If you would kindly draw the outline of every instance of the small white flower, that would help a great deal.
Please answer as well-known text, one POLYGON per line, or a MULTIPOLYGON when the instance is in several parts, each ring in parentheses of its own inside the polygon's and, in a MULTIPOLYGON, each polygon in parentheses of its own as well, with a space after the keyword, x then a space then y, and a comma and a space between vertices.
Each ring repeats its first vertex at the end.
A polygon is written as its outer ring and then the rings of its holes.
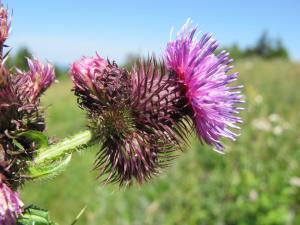
POLYGON ((278 125, 279 126, 275 126, 273 129, 273 134, 278 136, 282 134, 283 132, 283 128, 282 127, 278 125))
POLYGON ((282 123, 283 130, 284 129, 286 130, 290 129, 291 125, 289 124, 291 123, 286 122, 282 123))
POLYGON ((281 117, 277 114, 274 113, 269 115, 269 120, 274 123, 277 123, 281 121, 281 117))
POLYGON ((251 190, 249 194, 249 196, 250 200, 255 201, 257 200, 258 194, 256 190, 251 190))
POLYGON ((293 186, 300 187, 300 177, 293 177, 291 178, 290 178, 289 182, 291 186, 293 186))
POLYGON ((270 131, 272 130, 272 126, 270 122, 267 119, 263 118, 257 118, 252 121, 252 126, 258 130, 265 131, 270 131))
POLYGON ((260 104, 263 102, 263 97, 260 95, 256 95, 254 99, 255 103, 259 105, 260 104))

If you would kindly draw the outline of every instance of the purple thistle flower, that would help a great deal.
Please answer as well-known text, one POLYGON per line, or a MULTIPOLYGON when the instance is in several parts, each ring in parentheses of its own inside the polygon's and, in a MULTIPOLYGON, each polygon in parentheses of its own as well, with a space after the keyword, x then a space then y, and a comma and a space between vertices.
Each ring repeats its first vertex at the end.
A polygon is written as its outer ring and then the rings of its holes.
POLYGON ((108 115, 103 115, 99 121, 98 127, 95 127, 94 130, 98 130, 97 136, 102 143, 102 147, 97 156, 95 167, 100 170, 100 176, 106 174, 107 174, 106 182, 118 182, 122 185, 128 185, 135 179, 140 183, 144 182, 160 172, 160 169, 166 166, 167 159, 172 159, 173 146, 171 142, 154 131, 144 128, 147 126, 138 127, 139 124, 135 124, 131 115, 126 114, 130 112, 123 109, 124 110, 112 111, 107 112, 108 115), (113 129, 108 131, 109 127, 113 129))
POLYGON ((55 78, 55 74, 54 69, 52 65, 48 63, 44 65, 44 64, 40 63, 37 59, 27 59, 29 71, 24 72, 20 70, 17 70, 18 74, 13 78, 20 99, 31 102, 35 102, 44 91, 54 82, 55 78))
POLYGON ((87 110, 90 111, 97 110, 95 111, 99 112, 113 104, 117 104, 121 105, 124 101, 129 92, 129 82, 128 75, 126 71, 118 68, 117 64, 108 62, 97 55, 94 57, 89 58, 85 57, 78 61, 72 64, 70 71, 71 77, 73 82, 75 86, 74 88, 75 94, 79 97, 80 105, 87 110))
POLYGON ((237 104, 243 103, 239 90, 242 86, 228 86, 237 79, 238 73, 228 74, 232 67, 228 65, 233 61, 229 58, 229 54, 223 51, 219 54, 215 54, 218 44, 210 35, 204 34, 198 41, 195 28, 193 28, 189 19, 178 34, 176 40, 170 41, 167 46, 165 53, 165 59, 168 69, 176 74, 179 80, 180 85, 185 94, 186 102, 191 112, 190 114, 200 140, 204 140, 207 144, 215 146, 217 151, 223 152, 223 146, 220 139, 223 137, 235 140, 237 135, 228 128, 240 129, 236 124, 242 122, 240 118, 236 115, 241 108, 237 107, 237 104))
POLYGON ((87 87, 91 92, 96 93, 95 87, 96 89, 97 87, 98 86, 94 86, 94 82, 98 79, 100 79, 103 74, 103 72, 108 65, 108 62, 102 58, 97 54, 95 57, 91 57, 91 58, 84 57, 79 61, 76 62, 72 64, 71 71, 73 82, 76 83, 76 87, 84 91, 87 87))
POLYGON ((184 116, 180 109, 184 103, 181 89, 178 85, 178 78, 171 72, 169 72, 163 63, 160 63, 153 57, 147 60, 140 60, 133 65, 131 72, 132 87, 131 98, 131 102, 132 106, 136 111, 140 112, 139 117, 143 124, 148 124, 148 125, 156 128, 161 135, 167 135, 169 139, 180 145, 181 141, 187 142, 187 138, 190 133, 186 123, 184 123, 182 119, 184 116))
POLYGON ((8 73, 8 72, 4 66, 5 65, 0 65, 0 133, 4 133, 4 131, 13 127, 15 127, 15 124, 12 124, 12 118, 17 118, 19 113, 18 111, 18 107, 19 103, 16 95, 11 84, 11 78, 8 73))
POLYGON ((26 161, 22 160, 25 157, 32 157, 36 146, 33 141, 31 141, 23 137, 19 137, 18 134, 30 130, 42 131, 45 129, 43 111, 40 105, 40 101, 39 96, 47 89, 54 79, 54 72, 53 67, 48 64, 44 65, 35 60, 28 60, 30 68, 28 72, 21 72, 19 69, 17 75, 10 74, 3 63, 0 66, 0 154, 0 171, 6 171, 7 182, 9 182, 12 187, 16 187, 23 182, 23 178, 19 177, 20 173, 26 166, 26 161), (16 141, 21 144, 24 149, 21 152, 15 143, 16 141), (10 168, 7 172, 6 167, 10 168))
POLYGON ((141 183, 158 173, 168 162, 173 156, 171 155, 178 143, 175 138, 176 134, 171 131, 173 124, 171 113, 172 101, 177 98, 170 85, 171 83, 168 78, 163 76, 167 71, 162 67, 160 71, 155 61, 141 62, 136 65, 130 74, 125 70, 120 69, 116 64, 105 61, 98 56, 91 58, 85 58, 72 64, 70 71, 74 85, 74 91, 77 96, 80 106, 88 112, 89 126, 93 132, 96 140, 99 140, 102 144, 95 163, 95 168, 100 169, 100 176, 106 174, 106 182, 118 182, 122 185, 131 183, 134 178, 141 183), (168 98, 165 97, 170 94, 168 98))
POLYGON ((22 211, 23 204, 20 199, 18 193, 13 191, 3 182, 2 181, 0 176, 0 224, 3 225, 14 225, 16 224, 16 220, 19 215, 21 215, 22 211))
POLYGON ((11 23, 9 18, 8 17, 8 10, 5 8, 4 7, 1 1, 0 2, 0 44, 1 48, 4 42, 5 42, 8 37, 10 30, 11 23))

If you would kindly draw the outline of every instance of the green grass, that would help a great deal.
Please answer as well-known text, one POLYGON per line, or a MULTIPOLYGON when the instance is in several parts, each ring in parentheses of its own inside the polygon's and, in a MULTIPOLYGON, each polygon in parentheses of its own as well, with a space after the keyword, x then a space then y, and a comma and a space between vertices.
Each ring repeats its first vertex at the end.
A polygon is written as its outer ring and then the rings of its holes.
MULTIPOLYGON (((40 181, 26 184, 22 192, 22 199, 28 204, 32 203, 50 210, 51 218, 62 225, 69 225, 83 207, 88 206, 78 224, 100 225, 151 224, 166 224, 170 225, 197 224, 300 224, 300 86, 300 65, 284 61, 264 61, 254 60, 238 62, 236 70, 241 72, 239 83, 245 84, 244 90, 247 102, 246 109, 242 114, 244 121, 242 128, 242 134, 235 143, 225 141, 227 149, 227 154, 219 155, 206 146, 202 146, 193 138, 191 147, 177 159, 173 163, 161 176, 157 177, 144 186, 134 186, 125 190, 113 185, 103 186, 95 178, 98 174, 91 170, 97 147, 91 148, 85 151, 74 155, 71 163, 64 173, 49 181, 40 181)), ((65 79, 52 87, 46 94, 43 100, 43 104, 49 107, 47 111, 47 131, 49 135, 60 137, 71 135, 84 128, 85 116, 76 105, 76 100, 70 91, 71 84, 65 79)))

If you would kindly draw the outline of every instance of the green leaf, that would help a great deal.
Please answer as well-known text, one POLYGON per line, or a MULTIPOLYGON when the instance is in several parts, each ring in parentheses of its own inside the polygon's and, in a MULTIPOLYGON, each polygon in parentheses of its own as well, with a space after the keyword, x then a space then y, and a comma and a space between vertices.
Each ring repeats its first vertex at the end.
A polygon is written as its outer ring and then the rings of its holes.
POLYGON ((49 178, 53 177, 57 175, 65 169, 69 163, 71 159, 72 154, 69 154, 63 158, 59 160, 52 161, 48 161, 40 164, 32 162, 29 165, 27 171, 26 176, 28 176, 32 179, 36 179, 49 178))
POLYGON ((42 147, 36 150, 36 155, 34 161, 36 163, 41 163, 49 161, 53 161, 70 154, 71 153, 80 149, 85 148, 90 144, 92 143, 93 137, 92 133, 88 130, 85 131, 81 132, 80 132, 73 136, 68 138, 66 138, 59 142, 48 146, 46 147, 42 147))
MULTIPOLYGON (((50 178, 57 175, 64 170, 70 161, 71 157, 71 154, 75 151, 85 148, 90 145, 94 143, 92 137, 93 139, 93 134, 88 130, 86 131, 80 132, 70 138, 66 138, 61 141, 60 142, 36 149, 35 154, 34 160, 28 162, 28 166, 24 174, 23 173, 24 177, 31 179, 50 178)), ((41 135, 38 133, 33 133, 31 132, 27 134, 32 136, 36 135, 38 137, 41 135)))
POLYGON ((32 205, 31 205, 24 210, 23 214, 19 217, 17 221, 17 225, 58 225, 50 220, 49 216, 49 212, 36 206, 32 205))
POLYGON ((25 137, 35 142, 36 142, 38 148, 47 147, 48 145, 48 137, 42 133, 43 132, 32 130, 28 130, 30 131, 21 132, 23 133, 18 134, 18 136, 23 137, 25 137))

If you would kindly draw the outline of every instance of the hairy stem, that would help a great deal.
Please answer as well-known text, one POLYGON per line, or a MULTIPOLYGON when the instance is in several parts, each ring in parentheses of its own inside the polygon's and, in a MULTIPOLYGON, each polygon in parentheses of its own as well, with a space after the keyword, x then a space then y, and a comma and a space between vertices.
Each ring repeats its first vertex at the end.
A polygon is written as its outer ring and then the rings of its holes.
POLYGON ((87 130, 86 131, 80 132, 68 138, 66 138, 59 142, 37 150, 37 152, 36 156, 34 160, 34 163, 38 164, 50 160, 54 160, 63 156, 67 154, 70 154, 79 149, 87 147, 89 145, 93 144, 93 136, 91 132, 92 131, 87 130))

